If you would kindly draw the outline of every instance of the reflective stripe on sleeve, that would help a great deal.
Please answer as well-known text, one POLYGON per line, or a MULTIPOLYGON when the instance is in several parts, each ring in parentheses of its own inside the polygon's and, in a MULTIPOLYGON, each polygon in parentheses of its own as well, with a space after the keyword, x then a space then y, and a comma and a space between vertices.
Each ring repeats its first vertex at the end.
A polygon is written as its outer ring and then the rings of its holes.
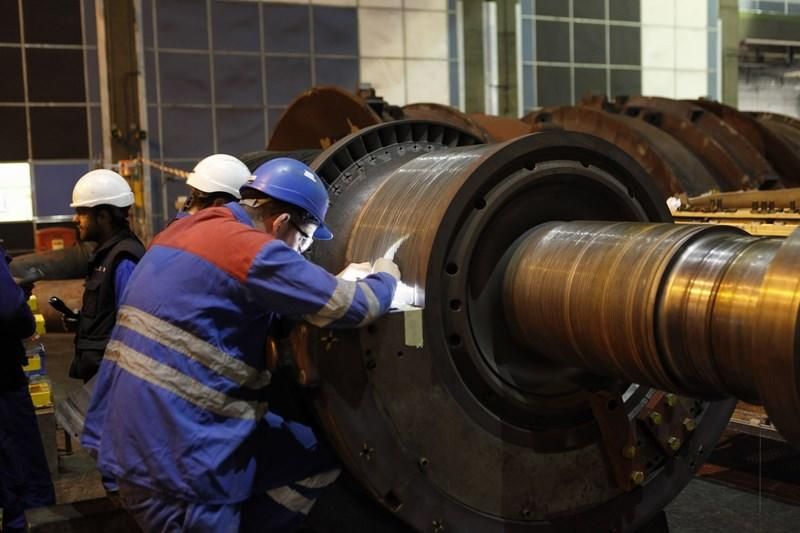
POLYGON ((380 303, 370 286, 365 282, 358 282, 358 287, 360 287, 364 295, 367 302, 367 312, 364 317, 359 326, 363 326, 368 324, 380 316, 380 303))
POLYGON ((320 311, 304 317, 306 321, 318 327, 324 327, 344 316, 351 306, 355 295, 356 287, 355 282, 337 278, 337 284, 332 295, 320 311))

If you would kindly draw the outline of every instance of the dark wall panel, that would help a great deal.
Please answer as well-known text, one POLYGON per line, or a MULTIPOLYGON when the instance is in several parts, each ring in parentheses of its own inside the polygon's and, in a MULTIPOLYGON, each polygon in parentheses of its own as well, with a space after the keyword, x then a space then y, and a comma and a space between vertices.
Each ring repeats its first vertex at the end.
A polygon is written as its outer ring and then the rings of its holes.
POLYGON ((70 206, 72 190, 79 178, 89 170, 88 164, 38 164, 34 165, 36 208, 37 216, 56 216, 70 214, 75 211, 70 206))
POLYGON ((0 101, 5 102, 24 102, 24 90, 22 70, 22 56, 20 48, 12 48, 0 47, 0 76, 2 76, 2 81, 0 81, 0 101))
POLYGON ((27 128, 24 107, 0 107, 0 150, 0 161, 19 161, 28 159, 27 134, 27 128))
POLYGON ((86 97, 83 62, 83 54, 82 50, 64 49, 34 49, 26 49, 26 54, 28 81, 28 96, 30 102, 86 102, 86 97))
POLYGON ((36 159, 88 159, 89 155, 86 109, 81 107, 32 107, 29 111, 30 115, 33 152, 32 157, 36 159))
MULTIPOLYGON (((30 43, 79 45, 82 43, 82 29, 80 0, 28 0, 23 2, 23 9, 25 32, 25 42, 30 43)), ((7 3, 11 0, 2 0, 7 3)))

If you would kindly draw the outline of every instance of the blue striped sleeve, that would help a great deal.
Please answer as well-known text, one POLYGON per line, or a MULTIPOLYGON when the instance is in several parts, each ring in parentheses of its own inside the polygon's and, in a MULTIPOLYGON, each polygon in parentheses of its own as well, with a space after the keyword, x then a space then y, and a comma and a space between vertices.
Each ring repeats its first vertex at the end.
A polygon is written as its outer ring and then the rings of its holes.
POLYGON ((123 259, 117 264, 114 277, 115 301, 118 306, 123 293, 136 266, 135 262, 129 259, 123 259))
POLYGON ((264 246, 253 260, 246 282, 248 288, 265 310, 289 316, 300 317, 319 327, 353 327, 368 323, 385 313, 389 307, 397 284, 392 276, 384 273, 373 274, 357 282, 339 279, 320 267, 308 261, 281 241, 272 241, 264 246))
POLYGON ((11 320, 25 301, 23 290, 17 286, 9 269, 4 251, 0 247, 0 320, 11 320))

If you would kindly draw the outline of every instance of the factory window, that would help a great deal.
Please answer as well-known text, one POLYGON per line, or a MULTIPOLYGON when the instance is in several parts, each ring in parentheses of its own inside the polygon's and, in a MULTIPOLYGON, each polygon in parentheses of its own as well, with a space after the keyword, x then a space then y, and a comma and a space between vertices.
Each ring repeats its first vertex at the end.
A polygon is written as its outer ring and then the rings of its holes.
POLYGON ((461 106, 461 74, 459 68, 459 35, 461 3, 454 0, 359 0, 358 19, 359 51, 359 77, 361 82, 371 84, 387 102, 397 105, 423 101, 461 106))
POLYGON ((764 0, 739 0, 739 6, 740 10, 772 14, 800 14, 800 0, 794 0, 770 1, 764 0))
MULTIPOLYGON (((303 91, 314 85, 331 84, 354 90, 358 83, 358 22, 356 8, 333 5, 316 6, 309 2, 247 2, 224 0, 142 0, 142 28, 150 158, 162 164, 188 170, 203 156, 216 152, 227 152, 236 155, 263 149, 280 116, 290 102, 303 91)), ((151 171, 156 229, 175 214, 175 196, 185 194, 184 182, 151 171)))
POLYGON ((12 235, 13 247, 19 251, 32 249, 35 225, 72 219, 72 209, 68 207, 71 190, 76 180, 100 159, 102 151, 94 0, 40 0, 34 1, 6 0, 0 3, 0 68, 5 75, 0 87, 0 157, 0 211, 0 235, 12 235), (18 222, 9 225, 10 219, 18 222))
POLYGON ((0 182, 2 186, 0 190, 0 222, 15 222, 33 220, 30 163, 0 163, 0 182))
POLYGON ((612 96, 638 94, 683 98, 716 97, 718 81, 718 0, 562 0, 556 1, 522 0, 520 26, 520 102, 523 114, 544 106, 576 104, 587 94, 612 96))

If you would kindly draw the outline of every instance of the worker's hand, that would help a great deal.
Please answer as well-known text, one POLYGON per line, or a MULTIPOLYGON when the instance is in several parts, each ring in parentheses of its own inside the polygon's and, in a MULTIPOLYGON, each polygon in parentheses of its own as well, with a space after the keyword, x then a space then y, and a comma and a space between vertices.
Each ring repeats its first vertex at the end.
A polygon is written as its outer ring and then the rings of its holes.
POLYGON ((342 271, 337 276, 338 278, 350 281, 355 281, 364 278, 372 272, 372 266, 368 261, 363 263, 351 263, 342 271))
POLYGON ((372 268, 372 273, 382 272, 386 273, 390 275, 395 278, 395 280, 399 282, 401 279, 401 274, 398 265, 391 260, 386 258, 379 258, 373 263, 372 268))
POLYGON ((20 286, 20 287, 23 291, 25 295, 26 301, 31 298, 35 284, 33 283, 25 283, 21 285, 20 286))
POLYGON ((67 332, 73 333, 77 332, 80 316, 79 312, 74 315, 70 315, 62 314, 62 323, 64 327, 67 332))

